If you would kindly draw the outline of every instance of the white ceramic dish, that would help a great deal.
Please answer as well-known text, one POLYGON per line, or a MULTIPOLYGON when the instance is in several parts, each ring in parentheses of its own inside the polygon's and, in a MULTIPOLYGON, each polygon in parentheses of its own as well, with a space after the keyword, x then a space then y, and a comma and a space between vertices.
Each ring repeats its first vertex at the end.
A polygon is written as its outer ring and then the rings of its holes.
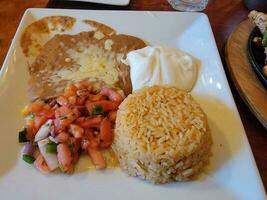
POLYGON ((129 4, 130 0, 66 0, 69 1, 74 1, 87 2, 94 3, 105 4, 112 5, 123 6, 127 6, 129 4))
MULTIPOLYGON (((205 200, 209 199, 224 200, 261 200, 266 199, 265 192, 245 133, 225 75, 212 32, 207 16, 201 13, 116 11, 95 11, 48 9, 29 9, 25 13, 16 33, 1 71, 0 82, 0 125, 1 129, 0 150, 0 199, 36 199, 40 200, 63 199, 123 199, 184 199, 188 200, 192 199, 205 200), (212 133, 214 143, 212 148, 213 156, 205 172, 195 181, 156 185, 151 184, 132 177, 127 177, 120 169, 101 171, 88 171, 87 166, 88 158, 80 160, 77 171, 72 175, 59 174, 43 175, 21 160, 21 146, 17 141, 17 134, 24 124, 20 112, 21 108, 28 102, 27 95, 27 72, 26 61, 19 44, 21 33, 28 24, 42 17, 52 15, 66 15, 75 17, 79 20, 86 19, 91 19, 102 22, 123 33, 139 37, 154 44, 180 48, 199 58, 202 63, 198 80, 192 93, 207 114, 212 133)), ((73 32, 83 31, 84 27, 78 23, 73 32)))

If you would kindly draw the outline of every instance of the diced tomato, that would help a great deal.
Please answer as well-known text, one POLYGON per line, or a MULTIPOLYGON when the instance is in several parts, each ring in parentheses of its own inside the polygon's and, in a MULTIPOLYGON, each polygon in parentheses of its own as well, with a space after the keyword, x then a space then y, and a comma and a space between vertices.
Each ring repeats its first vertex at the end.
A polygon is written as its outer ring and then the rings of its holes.
POLYGON ((90 101, 94 101, 95 102, 96 101, 105 100, 106 96, 102 94, 99 93, 94 95, 92 94, 89 95, 89 99, 90 101))
POLYGON ((69 101, 68 101, 67 97, 63 96, 59 96, 56 100, 59 105, 64 106, 68 105, 69 101))
POLYGON ((105 169, 106 167, 106 163, 101 152, 99 150, 92 148, 88 148, 88 154, 89 154, 92 161, 96 168, 97 169, 105 169))
POLYGON ((100 146, 101 149, 105 149, 110 147, 112 143, 112 141, 106 142, 108 141, 101 141, 100 146))
POLYGON ((92 130, 90 129, 86 129, 84 133, 83 138, 81 140, 81 148, 85 150, 90 147, 91 148, 99 148, 99 141, 94 135, 92 130))
POLYGON ((43 101, 38 100, 36 101, 35 101, 31 104, 29 106, 29 112, 37 113, 41 111, 43 109, 44 105, 45 105, 43 101))
POLYGON ((58 133, 65 130, 73 121, 72 119, 67 118, 59 119, 61 118, 56 118, 54 121, 55 129, 56 133, 58 133))
POLYGON ((96 116, 98 117, 90 118, 80 117, 74 122, 78 125, 84 128, 88 128, 99 127, 101 123, 102 119, 102 117, 100 116, 96 116))
POLYGON ((50 106, 48 104, 44 104, 43 109, 48 110, 50 109, 50 106))
POLYGON ((87 110, 91 113, 93 109, 94 106, 100 106, 102 107, 104 112, 107 112, 117 110, 120 104, 120 102, 115 102, 104 100, 100 100, 102 101, 90 102, 92 101, 87 101, 86 104, 87 110))
POLYGON ((77 96, 71 96, 69 97, 68 98, 68 103, 74 105, 76 104, 77 100, 77 96))
POLYGON ((78 109, 74 107, 63 106, 58 108, 55 110, 55 114, 56 120, 55 118, 54 123, 56 128, 56 132, 63 130, 69 126, 78 116, 79 118, 79 111, 78 109))
POLYGON ((78 152, 81 146, 80 143, 80 139, 74 138, 75 137, 70 137, 69 142, 69 144, 73 145, 72 152, 73 153, 74 153, 78 152))
POLYGON ((81 125, 85 122, 86 118, 87 117, 80 117, 76 119, 75 122, 77 125, 81 125))
POLYGON ((89 143, 89 147, 91 148, 95 148, 96 150, 99 146, 99 140, 90 132, 88 135, 89 143))
POLYGON ((25 114, 34 113, 35 116, 42 116, 48 118, 54 118, 54 111, 50 106, 46 104, 42 101, 40 100, 38 100, 36 101, 31 104, 27 106, 26 107, 23 112, 25 114))
MULTIPOLYGON (((87 151, 97 169, 102 169, 106 168, 106 162, 100 150, 111 146, 113 139, 113 128, 116 117, 117 110, 121 102, 125 98, 119 92, 112 88, 104 87, 98 93, 93 84, 86 81, 79 81, 67 87, 62 95, 52 99, 52 101, 38 100, 30 104, 23 109, 22 113, 26 118, 27 138, 33 142, 36 134, 42 125, 45 124, 48 119, 52 119, 53 123, 50 131, 53 138, 57 145, 57 158, 59 163, 59 167, 65 172, 70 173, 74 170, 74 165, 77 161, 81 152, 80 150, 87 151), (107 113, 109 116, 105 117, 107 113)), ((37 158, 34 164, 40 170, 44 172, 49 172, 48 167, 41 153, 37 158)))
POLYGON ((67 117, 72 119, 74 118, 76 119, 79 115, 79 110, 75 107, 64 106, 57 108, 55 111, 55 117, 58 118, 63 117, 67 117))
POLYGON ((71 151, 67 143, 61 143, 57 145, 57 157, 59 164, 60 168, 65 172, 69 173, 73 171, 72 156, 71 151))
POLYGON ((119 102, 120 104, 123 100, 123 98, 121 94, 115 90, 111 88, 107 87, 102 87, 101 92, 100 90, 100 94, 106 95, 110 100, 114 102, 119 102))
POLYGON ((73 138, 82 138, 82 137, 84 133, 84 129, 78 125, 74 124, 70 124, 69 128, 69 132, 75 137, 73 138))
POLYGON ((55 117, 57 118, 65 116, 70 113, 70 109, 66 106, 62 106, 58 108, 55 110, 55 117))
POLYGON ((35 125, 34 120, 28 120, 26 125, 27 131, 27 139, 31 141, 33 141, 34 138, 36 133, 37 133, 38 129, 35 128, 35 125))
POLYGON ((43 109, 38 113, 37 114, 37 115, 46 117, 50 119, 54 118, 55 116, 55 111, 51 108, 47 109, 43 109))
POLYGON ((85 102, 86 98, 84 97, 77 97, 76 100, 76 104, 79 105, 83 105, 85 102))
POLYGON ((86 104, 85 104, 87 109, 89 113, 92 113, 94 105, 95 106, 96 105, 95 102, 87 101, 86 104))
POLYGON ((27 139, 31 141, 33 140, 36 134, 40 128, 47 120, 47 118, 43 116, 35 116, 33 120, 28 120, 26 125, 27 131, 27 139))
POLYGON ((35 116, 34 120, 34 124, 36 129, 39 130, 40 127, 47 121, 47 117, 43 116, 35 116))
POLYGON ((69 134, 63 131, 61 132, 56 136, 56 140, 60 143, 62 143, 67 142, 69 138, 69 134))
POLYGON ((111 126, 111 122, 106 118, 102 120, 100 127, 100 139, 104 141, 108 142, 112 141, 113 138, 111 126))
POLYGON ((68 97, 73 96, 75 96, 77 91, 77 89, 74 85, 69 85, 65 90, 64 92, 64 96, 68 98, 68 97))
POLYGON ((34 163, 35 167, 42 172, 45 173, 51 172, 51 171, 45 161, 43 156, 41 155, 43 154, 39 154, 36 159, 34 163))
POLYGON ((115 122, 116 121, 117 111, 112 111, 108 113, 108 118, 109 118, 111 122, 115 122))

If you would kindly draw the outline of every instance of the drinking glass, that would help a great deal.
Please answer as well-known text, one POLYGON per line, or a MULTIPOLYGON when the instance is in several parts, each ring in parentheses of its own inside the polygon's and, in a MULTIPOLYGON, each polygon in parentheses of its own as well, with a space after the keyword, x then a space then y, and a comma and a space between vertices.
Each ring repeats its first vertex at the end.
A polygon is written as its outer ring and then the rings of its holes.
POLYGON ((183 11, 201 11, 205 9, 208 3, 208 0, 168 0, 168 1, 172 7, 176 10, 183 11))

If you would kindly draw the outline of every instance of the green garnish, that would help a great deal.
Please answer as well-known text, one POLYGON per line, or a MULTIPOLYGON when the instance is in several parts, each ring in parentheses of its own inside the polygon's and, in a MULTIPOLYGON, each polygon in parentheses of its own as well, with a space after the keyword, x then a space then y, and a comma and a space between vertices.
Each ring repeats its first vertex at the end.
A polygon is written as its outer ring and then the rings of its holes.
POLYGON ((93 116, 97 115, 101 115, 106 116, 107 115, 106 111, 105 113, 102 107, 103 106, 94 105, 93 107, 92 114, 93 116))
POLYGON ((93 105, 95 106, 93 106, 92 115, 101 115, 103 113, 103 109, 102 106, 93 105))
POLYGON ((267 35, 266 33, 263 37, 262 41, 262 45, 263 47, 267 47, 267 35))
POLYGON ((36 159, 32 156, 28 155, 24 154, 26 155, 23 155, 22 159, 26 162, 30 164, 32 164, 35 160, 36 159))
POLYGON ((53 142, 49 142, 51 143, 47 143, 46 146, 46 152, 49 153, 56 153, 57 151, 57 144, 53 142))
POLYGON ((25 128, 19 132, 19 136, 18 137, 19 143, 23 143, 28 141, 27 136, 27 129, 25 128))

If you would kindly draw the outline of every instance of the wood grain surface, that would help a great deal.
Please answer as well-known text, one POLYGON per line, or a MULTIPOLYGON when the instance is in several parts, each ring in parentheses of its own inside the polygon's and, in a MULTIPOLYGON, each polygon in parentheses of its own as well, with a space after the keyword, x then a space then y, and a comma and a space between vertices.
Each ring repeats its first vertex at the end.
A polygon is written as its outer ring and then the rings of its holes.
MULTIPOLYGON (((131 0, 130 4, 127 7, 111 6, 96 4, 76 2, 69 2, 57 0, 0 0, 0 65, 1 65, 11 42, 17 27, 22 16, 26 9, 30 7, 37 7, 42 8, 46 7, 53 8, 103 9, 108 10, 108 9, 121 10, 151 10, 174 11, 166 0, 131 0)), ((231 33, 240 22, 246 19, 249 11, 243 4, 242 0, 210 0, 209 4, 205 12, 209 18, 220 54, 223 62, 225 64, 224 46, 225 46, 227 39, 231 33)), ((267 131, 250 111, 238 94, 225 66, 226 72, 231 89, 247 135, 260 173, 266 190, 267 188, 267 131)))
POLYGON ((247 104, 251 110, 267 130, 267 106, 266 102, 267 98, 267 91, 264 87, 260 82, 253 70, 251 66, 247 57, 247 43, 249 35, 255 26, 248 19, 239 24, 230 36, 227 43, 226 48, 226 52, 225 56, 230 75, 238 91, 242 98, 247 104))

